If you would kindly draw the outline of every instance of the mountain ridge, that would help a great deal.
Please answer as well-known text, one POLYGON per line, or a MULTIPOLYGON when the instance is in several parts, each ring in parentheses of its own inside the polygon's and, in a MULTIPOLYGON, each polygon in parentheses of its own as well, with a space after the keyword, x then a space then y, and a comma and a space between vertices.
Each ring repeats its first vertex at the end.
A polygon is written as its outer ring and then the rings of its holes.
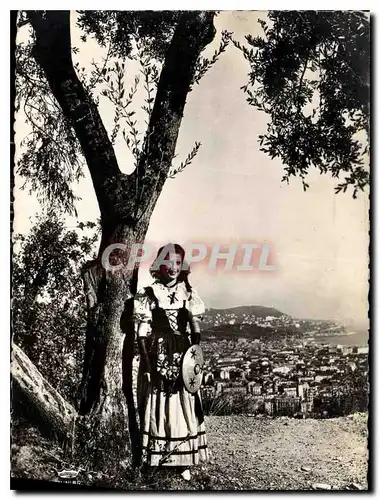
POLYGON ((213 316, 217 314, 247 314, 254 315, 258 317, 274 316, 277 317, 284 316, 291 317, 288 314, 284 313, 273 307, 268 306, 256 305, 242 306, 237 306, 226 308, 207 308, 205 312, 205 316, 213 316))

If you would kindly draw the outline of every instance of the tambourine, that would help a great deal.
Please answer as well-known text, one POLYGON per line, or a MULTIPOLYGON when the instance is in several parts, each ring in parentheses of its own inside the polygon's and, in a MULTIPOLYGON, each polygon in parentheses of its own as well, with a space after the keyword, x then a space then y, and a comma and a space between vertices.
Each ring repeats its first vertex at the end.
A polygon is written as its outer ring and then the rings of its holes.
POLYGON ((194 393, 198 391, 202 383, 203 371, 204 360, 203 353, 201 347, 197 344, 190 346, 183 356, 182 365, 182 377, 186 388, 190 393, 194 393))

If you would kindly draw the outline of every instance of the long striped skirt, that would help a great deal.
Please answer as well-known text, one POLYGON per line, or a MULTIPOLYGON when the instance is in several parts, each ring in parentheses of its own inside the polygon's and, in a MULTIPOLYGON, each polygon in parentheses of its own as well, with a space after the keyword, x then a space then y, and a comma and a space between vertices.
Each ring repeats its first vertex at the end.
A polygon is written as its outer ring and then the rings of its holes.
POLYGON ((204 422, 197 417, 196 405, 200 403, 199 396, 190 393, 183 387, 175 393, 166 393, 155 388, 150 384, 142 384, 140 395, 140 421, 142 437, 142 459, 143 463, 153 466, 191 466, 208 459, 207 441, 204 422))

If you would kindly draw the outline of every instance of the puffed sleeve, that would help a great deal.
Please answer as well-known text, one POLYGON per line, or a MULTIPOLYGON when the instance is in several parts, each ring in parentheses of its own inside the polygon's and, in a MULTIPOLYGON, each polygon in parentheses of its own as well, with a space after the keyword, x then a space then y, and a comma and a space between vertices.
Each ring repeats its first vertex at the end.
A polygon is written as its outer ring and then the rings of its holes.
POLYGON ((143 290, 138 291, 134 298, 134 320, 138 328, 138 336, 145 336, 149 334, 151 330, 152 311, 151 310, 151 302, 144 288, 143 290))
POLYGON ((201 317, 204 314, 205 310, 205 306, 203 302, 198 293, 194 287, 192 287, 191 294, 188 305, 189 309, 190 312, 195 316, 201 317))

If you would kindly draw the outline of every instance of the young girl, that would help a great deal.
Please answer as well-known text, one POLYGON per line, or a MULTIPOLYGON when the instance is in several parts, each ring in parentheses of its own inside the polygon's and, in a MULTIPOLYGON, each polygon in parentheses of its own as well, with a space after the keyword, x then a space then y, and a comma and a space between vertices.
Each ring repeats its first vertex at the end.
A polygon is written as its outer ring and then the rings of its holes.
POLYGON ((140 423, 142 436, 143 463, 153 466, 175 466, 181 468, 183 479, 190 480, 190 473, 188 467, 208 459, 207 441, 200 398, 198 393, 192 394, 185 389, 181 374, 181 363, 183 354, 193 344, 198 344, 200 340, 199 318, 204 312, 204 304, 193 287, 188 282, 188 267, 184 260, 185 254, 183 247, 176 244, 169 244, 160 249, 150 272, 155 279, 152 285, 139 291, 135 297, 134 310, 137 325, 138 342, 141 356, 139 394, 140 423))

